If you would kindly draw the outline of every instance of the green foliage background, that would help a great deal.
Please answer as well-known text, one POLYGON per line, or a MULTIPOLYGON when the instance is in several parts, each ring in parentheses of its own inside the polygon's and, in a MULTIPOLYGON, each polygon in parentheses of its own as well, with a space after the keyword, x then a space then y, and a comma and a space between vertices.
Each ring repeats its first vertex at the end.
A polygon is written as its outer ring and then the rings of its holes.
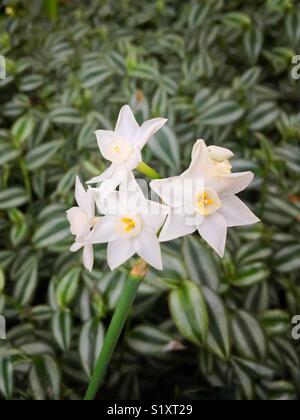
POLYGON ((112 273, 107 269, 105 247, 97 247, 96 270, 91 275, 82 269, 80 256, 69 253, 71 239, 64 211, 73 205, 73 189, 76 173, 85 181, 106 168, 100 156, 93 133, 96 128, 111 128, 121 105, 130 103, 140 121, 151 116, 167 116, 169 125, 145 148, 144 159, 164 176, 174 175, 187 167, 193 143, 198 138, 205 138, 207 142, 232 148, 236 155, 235 170, 252 170, 256 173, 255 183, 241 196, 262 219, 262 223, 249 228, 230 229, 226 258, 221 260, 196 236, 168 244, 164 248, 165 272, 151 271, 143 284, 108 373, 100 398, 263 399, 297 399, 300 394, 299 342, 291 340, 291 318, 300 312, 300 225, 300 138, 300 83, 291 79, 292 57, 300 51, 300 11, 294 0, 151 0, 19 1, 9 0, 1 9, 0 53, 7 58, 7 79, 0 82, 0 313, 6 316, 8 336, 0 345, 0 392, 3 399, 73 399, 82 398, 106 329, 123 286, 128 266, 112 273))

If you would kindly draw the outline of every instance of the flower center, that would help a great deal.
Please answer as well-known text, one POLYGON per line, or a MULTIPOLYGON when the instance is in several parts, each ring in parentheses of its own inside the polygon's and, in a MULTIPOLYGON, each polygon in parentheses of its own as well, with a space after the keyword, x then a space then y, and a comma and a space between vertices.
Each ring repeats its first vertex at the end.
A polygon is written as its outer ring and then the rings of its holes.
POLYGON ((98 223, 99 221, 100 223, 100 217, 93 217, 93 219, 91 221, 91 227, 94 228, 98 223))
POLYGON ((116 220, 115 228, 117 233, 121 236, 124 237, 132 237, 137 236, 140 232, 142 227, 142 223, 140 218, 137 216, 122 216, 116 220))
POLYGON ((110 151, 110 159, 112 163, 120 164, 126 161, 131 153, 132 151, 132 147, 130 143, 120 138, 117 138, 113 143, 111 146, 110 151))
POLYGON ((232 166, 228 160, 224 160, 223 162, 214 161, 216 170, 218 175, 222 175, 229 174, 232 172, 232 166))
POLYGON ((209 188, 208 188, 203 191, 202 192, 197 194, 196 201, 196 207, 198 212, 204 216, 207 216, 212 214, 216 212, 221 206, 221 201, 217 193, 213 190, 209 188))

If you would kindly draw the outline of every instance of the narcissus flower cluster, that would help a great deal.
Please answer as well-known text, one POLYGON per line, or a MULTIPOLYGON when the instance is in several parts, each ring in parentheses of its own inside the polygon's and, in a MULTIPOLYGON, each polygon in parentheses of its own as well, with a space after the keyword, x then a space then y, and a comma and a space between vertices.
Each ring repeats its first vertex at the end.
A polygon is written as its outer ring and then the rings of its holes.
POLYGON ((86 269, 91 271, 93 267, 93 245, 107 243, 107 259, 109 267, 113 270, 124 263, 136 254, 156 269, 163 269, 160 242, 170 241, 197 232, 222 258, 224 254, 228 227, 253 224, 260 221, 236 195, 242 191, 252 182, 254 176, 252 172, 232 173, 232 166, 230 162, 234 155, 230 150, 216 146, 206 146, 204 140, 199 140, 195 143, 189 168, 179 176, 151 181, 150 186, 157 196, 157 201, 148 200, 134 176, 133 171, 142 161, 141 151, 148 141, 168 120, 161 118, 156 118, 145 122, 139 127, 128 104, 122 108, 114 131, 102 130, 97 131, 96 135, 100 151, 103 157, 112 163, 104 173, 88 182, 88 184, 98 184, 96 188, 88 187, 87 192, 77 177, 74 197, 79 207, 73 207, 66 213, 71 226, 71 233, 76 237, 71 249, 74 253, 83 247, 83 263, 86 269), (96 209, 100 215, 96 217, 96 209))

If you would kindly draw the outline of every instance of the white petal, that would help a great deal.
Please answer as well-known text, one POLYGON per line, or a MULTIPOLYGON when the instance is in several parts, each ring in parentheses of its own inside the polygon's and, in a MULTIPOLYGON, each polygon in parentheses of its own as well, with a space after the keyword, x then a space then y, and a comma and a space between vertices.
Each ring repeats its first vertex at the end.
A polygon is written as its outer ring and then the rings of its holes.
POLYGON ((158 180, 154 180, 150 182, 150 186, 153 191, 169 206, 174 207, 182 207, 184 203, 184 178, 181 176, 177 176, 175 177, 167 178, 158 180))
POLYGON ((226 221, 228 227, 248 225, 256 223, 260 221, 255 215, 238 197, 234 196, 230 196, 222 198, 222 206, 217 212, 222 215, 226 221))
POLYGON ((93 178, 86 183, 89 184, 93 184, 103 182, 103 181, 112 177, 116 169, 116 165, 114 164, 112 164, 99 176, 93 178))
POLYGON ((86 269, 91 272, 93 267, 94 261, 94 257, 93 246, 91 245, 85 245, 85 246, 83 250, 83 264, 86 269))
POLYGON ((92 219, 95 215, 95 202, 93 192, 91 188, 89 188, 86 194, 86 203, 85 207, 87 215, 92 219))
POLYGON ((95 210, 95 204, 93 196, 94 195, 90 192, 85 190, 85 189, 81 183, 79 178, 77 175, 76 179, 75 190, 75 198, 77 203, 80 208, 84 210, 88 217, 92 218, 93 216, 94 218, 95 210))
POLYGON ((227 233, 227 225, 225 219, 219 213, 213 213, 215 214, 205 217, 203 222, 198 228, 198 232, 203 238, 217 253, 220 257, 224 256, 226 241, 227 233))
POLYGON ((153 201, 147 200, 146 206, 148 206, 146 208, 140 216, 141 216, 144 225, 149 228, 156 233, 158 232, 158 231, 162 226, 166 218, 170 211, 170 208, 166 206, 159 203, 153 201))
POLYGON ((68 221, 69 220, 71 233, 76 236, 76 241, 83 242, 88 234, 89 234, 90 228, 90 222, 84 210, 78 207, 74 207, 72 208, 66 212, 68 221))
POLYGON ((112 144, 116 141, 116 135, 114 131, 106 130, 97 130, 95 133, 100 151, 104 158, 108 160, 111 160, 111 148, 112 144))
POLYGON ((148 141, 157 131, 163 127, 167 121, 167 119, 161 118, 156 118, 147 121, 142 124, 135 136, 134 141, 134 145, 138 146, 141 150, 144 146, 148 141))
POLYGON ((92 231, 91 232, 88 237, 87 240, 90 244, 99 244, 114 241, 118 238, 118 235, 115 230, 114 218, 107 216, 105 217, 101 217, 99 221, 92 231))
POLYGON ((211 160, 210 154, 208 148, 203 140, 197 140, 193 148, 192 155, 192 160, 190 166, 184 174, 195 179, 201 179, 206 180, 213 176, 215 172, 215 166, 212 159, 211 160))
POLYGON ((147 202, 145 196, 135 178, 132 172, 127 175, 127 176, 124 180, 120 185, 119 192, 119 214, 131 214, 133 215, 141 213, 145 209, 147 202))
POLYGON ((115 128, 115 132, 122 138, 126 139, 128 141, 132 141, 135 136, 136 133, 139 129, 140 128, 129 106, 130 105, 124 105, 121 109, 119 114, 117 123, 115 128))
POLYGON ((103 195, 99 189, 93 189, 97 207, 100 213, 107 216, 111 215, 110 216, 119 214, 120 207, 119 204, 119 193, 118 191, 114 191, 110 194, 103 196, 103 195))
POLYGON ((216 191, 220 196, 231 196, 237 194, 245 189, 252 181, 255 175, 251 172, 242 172, 240 173, 236 173, 228 174, 212 178, 208 181, 206 185, 210 187, 216 191))
POLYGON ((108 196, 110 194, 126 179, 128 175, 128 171, 125 165, 116 165, 115 168, 114 172, 111 177, 103 181, 100 187, 99 188, 99 192, 102 196, 104 198, 108 196))
POLYGON ((75 198, 77 203, 80 208, 85 209, 86 203, 86 191, 82 184, 81 183, 79 178, 77 175, 76 179, 75 188, 75 198))
POLYGON ((175 214, 173 210, 169 215, 163 227, 159 237, 160 242, 170 241, 193 233, 196 231, 196 226, 193 222, 193 219, 188 216, 184 214, 175 214))
POLYGON ((134 244, 134 239, 130 238, 124 239, 118 239, 108 244, 107 252, 107 256, 108 264, 111 270, 115 269, 119 266, 123 264, 133 256, 136 252, 134 244))
POLYGON ((160 246, 159 241, 155 233, 148 228, 144 228, 138 237, 135 238, 135 245, 137 254, 142 258, 149 264, 158 270, 162 270, 163 266, 160 246))
POLYGON ((221 162, 225 160, 230 160, 234 155, 232 151, 228 149, 221 147, 213 145, 208 147, 209 153, 210 151, 211 158, 217 161, 221 162))
POLYGON ((138 148, 137 150, 133 150, 129 157, 125 163, 126 167, 128 171, 131 171, 137 168, 137 167, 142 161, 142 157, 141 152, 138 148))
POLYGON ((75 244, 74 242, 70 248, 71 253, 72 252, 76 252, 82 248, 85 244, 83 242, 79 243, 81 242, 75 242, 75 244))

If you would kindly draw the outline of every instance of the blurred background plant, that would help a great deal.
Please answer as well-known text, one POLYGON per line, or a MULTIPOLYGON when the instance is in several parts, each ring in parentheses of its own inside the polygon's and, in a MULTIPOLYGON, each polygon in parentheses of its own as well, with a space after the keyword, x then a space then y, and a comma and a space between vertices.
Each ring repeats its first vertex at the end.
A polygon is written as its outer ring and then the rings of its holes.
POLYGON ((95 128, 111 128, 121 105, 129 102, 140 120, 155 116, 166 116, 170 121, 145 150, 144 159, 164 176, 175 175, 188 164, 193 143, 198 138, 232 149, 236 153, 235 170, 253 170, 256 175, 255 181, 242 197, 264 221, 254 227, 231 229, 225 259, 221 260, 196 236, 163 246, 166 269, 162 272, 151 271, 142 286, 99 397, 109 399, 167 398, 200 399, 298 399, 300 394, 299 342, 291 340, 291 318, 300 312, 300 151, 299 83, 291 78, 292 57, 300 52, 300 8, 294 0, 150 0, 60 0, 2 1, 1 13, 0 52, 7 59, 7 79, 0 81, 0 313, 7 319, 7 341, 0 341, 0 394, 5 399, 77 399, 83 396, 109 321, 124 283, 128 267, 110 273, 105 262, 105 247, 98 246, 95 271, 91 274, 83 270, 80 257, 69 252, 71 239, 64 211, 73 205, 73 190, 76 173, 85 181, 105 168, 93 134, 95 128))

